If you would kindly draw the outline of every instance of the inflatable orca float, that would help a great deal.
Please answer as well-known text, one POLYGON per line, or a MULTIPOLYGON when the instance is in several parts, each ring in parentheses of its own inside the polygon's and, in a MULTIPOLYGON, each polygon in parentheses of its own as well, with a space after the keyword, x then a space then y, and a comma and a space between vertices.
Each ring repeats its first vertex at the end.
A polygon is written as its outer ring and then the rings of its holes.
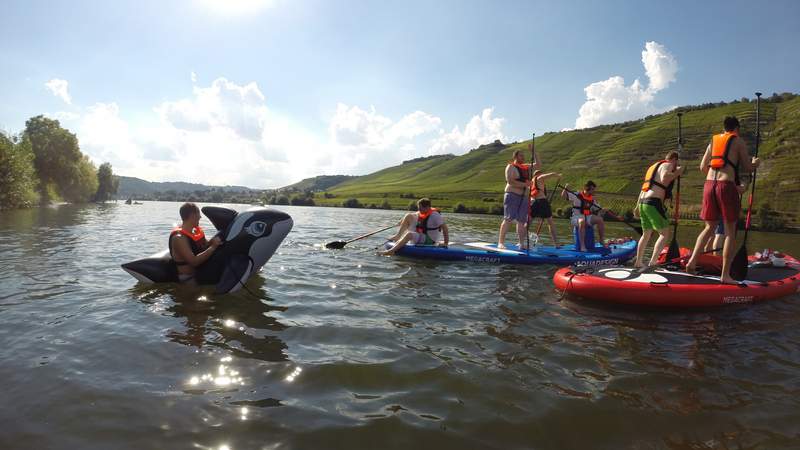
MULTIPOLYGON (((206 262, 197 268, 195 278, 198 284, 205 285, 215 284, 217 293, 235 292, 240 289, 253 273, 257 272, 271 257, 292 228, 293 220, 288 214, 268 208, 256 207, 240 213, 228 208, 206 206, 201 209, 203 213, 219 231, 217 234, 223 242, 206 262)), ((177 270, 168 249, 149 257, 122 264, 122 268, 138 280, 145 283, 178 282, 177 270)))

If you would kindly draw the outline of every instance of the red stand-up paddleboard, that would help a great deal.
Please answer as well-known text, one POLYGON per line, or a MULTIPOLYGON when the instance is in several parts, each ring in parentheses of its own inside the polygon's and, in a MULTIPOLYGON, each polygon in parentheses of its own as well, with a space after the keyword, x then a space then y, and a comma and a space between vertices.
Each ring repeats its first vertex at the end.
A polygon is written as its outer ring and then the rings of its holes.
POLYGON ((614 304, 684 308, 718 306, 732 304, 752 303, 784 297, 800 292, 800 261, 786 254, 780 257, 761 260, 751 255, 746 280, 736 285, 721 284, 717 275, 691 275, 679 270, 659 268, 641 273, 632 268, 622 267, 600 268, 562 268, 555 273, 554 282, 557 288, 567 294, 602 303, 614 304))

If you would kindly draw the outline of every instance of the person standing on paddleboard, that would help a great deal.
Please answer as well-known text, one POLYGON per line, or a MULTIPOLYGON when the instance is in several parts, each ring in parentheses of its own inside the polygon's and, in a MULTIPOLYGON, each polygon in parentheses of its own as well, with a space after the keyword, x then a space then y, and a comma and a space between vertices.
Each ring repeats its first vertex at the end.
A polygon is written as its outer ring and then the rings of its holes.
POLYGON ((582 191, 577 193, 577 195, 569 190, 569 184, 565 185, 560 196, 571 203, 573 212, 571 220, 571 226, 578 227, 579 233, 579 246, 581 252, 586 252, 586 228, 590 226, 597 226, 599 237, 599 242, 603 243, 604 239, 604 221, 602 217, 602 208, 594 199, 594 195, 597 185, 591 180, 586 182, 582 191))
POLYGON ((540 170, 535 170, 533 173, 531 187, 531 219, 538 218, 542 220, 547 220, 548 226, 554 247, 559 247, 554 224, 552 217, 552 210, 550 202, 547 198, 547 194, 545 184, 548 179, 553 178, 560 179, 562 175, 554 172, 544 173, 540 170))
POLYGON ((510 225, 515 222, 519 239, 519 248, 523 250, 527 249, 526 228, 529 217, 529 203, 527 199, 527 194, 531 184, 530 171, 541 168, 538 159, 534 159, 532 164, 525 164, 522 150, 518 150, 513 153, 512 160, 506 165, 505 174, 506 183, 503 203, 504 217, 500 227, 497 246, 500 250, 505 248, 505 237, 510 225))
POLYGON ((718 220, 722 220, 724 228, 723 261, 720 279, 722 283, 737 284, 729 272, 734 253, 736 227, 741 208, 741 198, 737 188, 740 183, 739 175, 742 171, 749 173, 760 164, 759 158, 749 156, 744 140, 739 137, 739 120, 735 117, 726 117, 723 122, 724 132, 713 136, 711 142, 707 147, 699 168, 706 175, 700 218, 705 222, 705 226, 698 237, 691 257, 686 266, 687 273, 693 273, 696 267, 697 259, 713 235, 718 220))
POLYGON ((638 268, 644 267, 644 253, 654 231, 660 234, 654 245, 653 253, 648 265, 654 265, 658 263, 658 259, 670 238, 669 220, 666 213, 664 202, 672 197, 672 189, 675 181, 684 171, 684 167, 678 165, 679 161, 679 153, 671 150, 664 159, 653 164, 647 170, 636 207, 634 211, 634 216, 640 218, 643 233, 638 243, 636 260, 634 266, 638 268))
POLYGON ((418 212, 407 213, 401 221, 397 234, 388 239, 396 243, 391 249, 380 252, 378 254, 392 256, 409 242, 415 245, 435 245, 447 247, 449 243, 449 232, 448 227, 438 209, 433 208, 430 200, 426 198, 422 198, 417 203, 418 212), (443 238, 443 242, 439 240, 443 238))

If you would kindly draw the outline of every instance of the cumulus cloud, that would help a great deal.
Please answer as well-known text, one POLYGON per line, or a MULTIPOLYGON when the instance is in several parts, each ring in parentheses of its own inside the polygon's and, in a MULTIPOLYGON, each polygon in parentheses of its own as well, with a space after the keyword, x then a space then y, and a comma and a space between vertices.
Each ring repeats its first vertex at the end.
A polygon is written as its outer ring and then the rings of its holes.
POLYGON ((318 174, 366 174, 414 157, 443 152, 463 153, 481 144, 505 138, 502 131, 504 119, 493 117, 493 108, 488 108, 461 127, 455 125, 449 133, 442 128, 443 119, 418 109, 394 119, 381 114, 374 107, 366 108, 339 103, 328 122, 327 132, 318 133, 267 107, 266 98, 256 83, 239 84, 219 77, 208 86, 194 86, 191 95, 163 102, 153 107, 151 117, 139 115, 132 121, 117 103, 96 103, 84 109, 76 127, 81 147, 96 163, 111 162, 116 173, 157 181, 179 180, 209 184, 236 184, 259 188, 278 187, 318 174))
POLYGON ((473 116, 464 128, 463 133, 457 125, 448 133, 441 132, 439 137, 432 142, 429 148, 429 154, 458 153, 462 153, 465 151, 496 140, 507 140, 502 129, 505 118, 492 117, 494 108, 485 108, 480 115, 473 116))
POLYGON ((228 128, 233 130, 241 137, 255 141, 260 140, 262 136, 267 109, 265 105, 265 98, 256 83, 252 82, 243 86, 238 85, 223 78, 217 78, 209 88, 193 87, 193 98, 170 102, 165 102, 155 109, 163 119, 176 128, 191 131, 203 131, 215 128, 228 128))
POLYGON ((72 104, 72 100, 70 95, 68 91, 68 81, 62 79, 54 78, 45 83, 45 87, 55 96, 61 98, 64 102, 68 104, 72 104))
POLYGON ((645 49, 642 53, 642 61, 648 81, 646 88, 637 78, 630 86, 626 85, 623 76, 613 76, 606 80, 592 83, 584 89, 587 101, 581 106, 575 124, 575 128, 584 128, 596 126, 602 124, 630 120, 660 111, 654 104, 655 95, 675 81, 678 68, 678 62, 665 46, 652 41, 645 44, 645 49))

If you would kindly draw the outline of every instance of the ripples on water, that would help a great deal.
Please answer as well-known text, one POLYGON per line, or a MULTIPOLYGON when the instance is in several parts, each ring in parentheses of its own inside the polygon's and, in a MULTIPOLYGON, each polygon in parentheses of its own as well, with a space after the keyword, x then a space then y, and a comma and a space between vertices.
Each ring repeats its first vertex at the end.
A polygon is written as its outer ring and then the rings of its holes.
MULTIPOLYGON (((542 448, 723 449, 800 447, 800 326, 798 296, 765 304, 688 313, 672 313, 607 309, 560 299, 550 283, 554 268, 437 263, 375 256, 379 238, 349 244, 344 251, 325 251, 324 242, 354 236, 397 220, 401 212, 286 207, 297 225, 273 260, 237 294, 214 296, 211 291, 137 284, 118 264, 162 250, 179 204, 149 203, 142 205, 69 206, 3 213, 0 217, 0 352, 1 448, 232 448, 542 448)), ((496 218, 449 215, 455 242, 494 238, 496 218)), ((770 235, 756 235, 754 246, 775 244, 770 235)))

